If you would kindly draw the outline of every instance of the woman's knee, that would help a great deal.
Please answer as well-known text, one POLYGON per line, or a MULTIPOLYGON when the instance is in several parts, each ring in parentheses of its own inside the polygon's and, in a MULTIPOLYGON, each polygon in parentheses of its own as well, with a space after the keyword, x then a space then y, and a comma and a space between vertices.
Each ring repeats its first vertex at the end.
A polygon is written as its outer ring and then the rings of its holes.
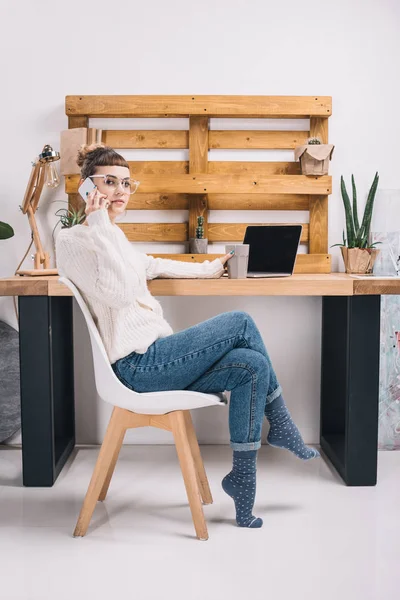
POLYGON ((230 313, 229 313, 236 323, 243 324, 246 322, 249 323, 255 327, 257 327, 255 322, 253 318, 250 314, 245 311, 236 310, 234 311, 230 311, 230 313))
POLYGON ((257 351, 249 348, 235 348, 230 350, 227 356, 229 360, 238 365, 244 365, 248 367, 249 372, 266 374, 265 373, 270 370, 270 364, 268 360, 264 355, 257 351))

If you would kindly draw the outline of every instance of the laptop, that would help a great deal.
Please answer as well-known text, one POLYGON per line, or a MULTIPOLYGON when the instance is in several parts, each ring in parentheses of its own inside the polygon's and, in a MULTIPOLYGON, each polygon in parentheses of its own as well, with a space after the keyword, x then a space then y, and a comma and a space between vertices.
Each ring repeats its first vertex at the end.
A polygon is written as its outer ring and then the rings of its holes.
POLYGON ((251 278, 280 277, 292 276, 294 268, 302 231, 302 225, 278 225, 260 226, 247 226, 243 243, 249 245, 249 251, 248 270, 247 277, 251 278))

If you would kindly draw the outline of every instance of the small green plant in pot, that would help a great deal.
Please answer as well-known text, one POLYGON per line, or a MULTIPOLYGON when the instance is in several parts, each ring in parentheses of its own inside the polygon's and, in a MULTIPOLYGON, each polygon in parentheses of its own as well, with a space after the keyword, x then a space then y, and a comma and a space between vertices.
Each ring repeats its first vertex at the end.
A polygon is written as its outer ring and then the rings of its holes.
POLYGON ((372 273, 374 263, 380 250, 374 248, 375 244, 369 244, 370 229, 374 202, 379 180, 378 171, 375 176, 368 195, 361 224, 359 223, 357 203, 357 192, 354 177, 352 174, 352 203, 351 203, 343 177, 341 175, 341 192, 345 211, 346 221, 346 236, 343 230, 343 243, 334 246, 340 246, 346 270, 346 273, 350 273, 365 274, 372 273))
POLYGON ((204 238, 204 216, 197 216, 196 238, 190 238, 190 253, 205 254, 207 253, 208 238, 204 238))
POLYGON ((58 218, 58 220, 53 230, 52 236, 54 240, 54 233, 56 228, 60 223, 62 229, 72 227, 78 224, 82 224, 86 218, 85 209, 84 205, 81 209, 69 208, 61 208, 56 211, 55 214, 58 218))
POLYGON ((3 240, 8 239, 14 236, 14 231, 12 227, 8 224, 0 221, 0 240, 3 240))

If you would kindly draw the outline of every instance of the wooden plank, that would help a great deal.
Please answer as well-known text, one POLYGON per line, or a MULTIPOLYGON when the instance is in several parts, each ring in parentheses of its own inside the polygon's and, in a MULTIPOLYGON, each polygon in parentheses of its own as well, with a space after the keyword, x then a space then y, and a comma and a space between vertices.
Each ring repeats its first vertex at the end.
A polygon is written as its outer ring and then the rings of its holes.
POLYGON ((208 206, 209 210, 300 210, 304 211, 309 209, 309 196, 300 194, 245 194, 230 193, 226 194, 208 194, 208 206))
MULTIPOLYGON (((321 255, 313 254, 298 254, 297 256, 295 268, 295 273, 331 273, 331 256, 328 254, 321 255)), ((216 254, 212 253, 208 254, 178 254, 174 253, 170 254, 166 253, 147 253, 156 258, 162 258, 182 261, 185 262, 203 262, 206 260, 212 261, 216 259, 224 256, 224 254, 216 254)))
POLYGON ((400 278, 386 279, 379 279, 375 277, 366 276, 362 279, 353 278, 354 284, 354 295, 400 295, 400 278))
POLYGON ((310 237, 309 252, 319 254, 328 253, 328 196, 310 196, 310 237))
POLYGON ((328 143, 328 118, 323 118, 311 117, 310 122, 310 137, 319 137, 324 145, 328 143))
MULTIPOLYGON (((293 175, 297 175, 301 174, 299 162, 276 162, 270 161, 266 162, 214 161, 208 162, 208 174, 217 174, 248 175, 251 177, 262 177, 272 175, 281 175, 286 174, 293 175)), ((189 161, 128 161, 132 177, 140 178, 146 175, 156 175, 189 174, 189 161)), ((72 193, 76 192, 80 175, 75 174, 73 175, 66 175, 66 192, 72 193)))
MULTIPOLYGON (((126 235, 129 241, 135 242, 140 241, 175 242, 184 242, 188 241, 188 223, 153 223, 119 223, 118 225, 126 235)), ((263 226, 275 225, 275 223, 208 223, 208 238, 209 242, 241 242, 244 238, 246 227, 249 225, 265 225, 263 226)), ((301 243, 307 243, 309 238, 309 228, 308 224, 303 224, 303 229, 301 243)))
POLYGON ((310 273, 314 274, 315 273, 326 274, 331 273, 331 254, 298 254, 296 260, 295 266, 294 273, 301 273, 305 274, 310 273))
MULTIPOLYGON (((208 149, 209 143, 208 139, 209 131, 209 118, 204 116, 191 116, 189 120, 189 174, 206 174, 208 169, 208 149)), ((189 196, 189 217, 188 221, 189 233, 188 231, 189 238, 195 238, 196 234, 197 220, 198 216, 203 216, 204 220, 203 226, 204 230, 204 238, 208 238, 208 225, 207 194, 193 194, 189 196)))
POLYGON ((85 114, 81 116, 68 116, 68 129, 77 128, 88 128, 88 118, 85 114))
POLYGON ((102 137, 102 141, 113 148, 120 149, 184 149, 188 148, 189 142, 189 134, 187 130, 103 130, 102 137))
POLYGON ((135 117, 188 117, 192 115, 203 115, 219 117, 276 118, 299 118, 313 116, 330 116, 332 112, 331 96, 251 96, 235 95, 231 96, 205 95, 94 95, 67 95, 65 104, 67 116, 112 117, 124 118, 135 117))
POLYGON ((246 175, 220 175, 214 174, 182 175, 175 175, 171 174, 164 177, 149 175, 145 175, 140 178, 140 189, 142 193, 232 193, 233 189, 235 193, 266 193, 289 194, 315 194, 319 195, 331 193, 331 176, 313 177, 298 175, 273 175, 254 178, 246 175))
POLYGON ((188 222, 183 223, 118 223, 118 225, 126 235, 129 241, 141 241, 172 242, 183 242, 188 241, 188 222))
MULTIPOLYGON (((242 242, 244 238, 246 229, 248 225, 266 226, 288 224, 292 225, 295 223, 209 223, 208 232, 209 230, 208 238, 210 242, 242 242)), ((301 243, 308 243, 309 235, 309 225, 305 223, 302 223, 302 230, 301 243)))
POLYGON ((133 195, 131 195, 127 205, 127 210, 134 210, 138 209, 147 210, 166 210, 189 209, 189 194, 172 194, 150 193, 140 193, 138 192, 133 195))
POLYGON ((203 173, 207 173, 208 159, 208 152, 209 118, 203 116, 199 117, 195 116, 191 116, 189 120, 189 170, 190 174, 203 173))
POLYGON ((210 149, 293 149, 297 146, 305 144, 309 135, 309 131, 276 131, 270 130, 266 131, 260 130, 253 130, 249 131, 241 130, 225 130, 221 131, 215 130, 210 130, 209 135, 209 145, 210 149))
MULTIPOLYGON (((293 149, 297 146, 306 143, 310 131, 279 131, 271 130, 265 131, 219 130, 209 130, 209 149, 293 149)), ((189 132, 185 130, 102 130, 102 141, 116 149, 187 149, 189 145, 189 132)))
POLYGON ((231 279, 227 277, 214 278, 205 280, 201 278, 191 279, 166 279, 158 278, 148 281, 148 288, 152 295, 159 296, 261 296, 352 296, 353 284, 346 276, 341 277, 340 274, 296 274, 290 277, 254 279, 231 279))
MULTIPOLYGON (((251 195, 234 193, 232 194, 212 194, 208 195, 208 210, 284 210, 291 211, 295 210, 304 211, 309 210, 309 197, 306 195, 284 194, 286 195, 272 194, 255 194, 251 195)), ((176 194, 142 193, 138 192, 130 197, 127 207, 128 210, 141 209, 145 210, 188 209, 190 195, 186 194, 176 194)))
POLYGON ((189 238, 196 238, 197 216, 203 216, 204 218, 203 226, 204 232, 204 238, 208 238, 208 221, 207 198, 207 194, 190 194, 189 197, 189 211, 188 230, 188 234, 189 238))
MULTIPOLYGON (((48 295, 48 277, 40 277, 18 276, 19 275, 8 278, 0 279, 0 296, 44 296, 48 295)), ((55 276, 54 279, 57 280, 59 276, 55 276)))
MULTIPOLYGON (((317 195, 315 196, 310 196, 310 236, 309 253, 326 253, 328 250, 328 195, 317 195)), ((312 117, 310 120, 310 136, 315 137, 320 137, 322 143, 328 143, 328 118, 318 118, 312 117)))
MULTIPOLYGON (((234 193, 208 194, 208 210, 309 210, 309 196, 302 194, 240 194, 234 193)), ((127 210, 140 209, 154 210, 165 209, 189 209, 189 194, 165 193, 141 193, 139 186, 139 191, 135 194, 131 196, 127 206, 127 210)), ((65 185, 65 192, 71 194, 77 191, 79 176, 66 176, 65 185)))

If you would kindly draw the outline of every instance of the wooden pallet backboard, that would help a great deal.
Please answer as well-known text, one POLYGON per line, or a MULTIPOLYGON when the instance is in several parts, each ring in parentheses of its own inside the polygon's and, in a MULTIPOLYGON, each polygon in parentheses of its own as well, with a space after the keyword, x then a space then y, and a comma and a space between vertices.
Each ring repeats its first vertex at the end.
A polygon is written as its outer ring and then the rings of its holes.
MULTIPOLYGON (((188 242, 190 237, 194 237, 198 215, 204 216, 204 234, 210 242, 242 242, 247 223, 208 223, 208 210, 283 210, 288 216, 285 223, 294 223, 289 212, 296 210, 309 210, 309 223, 303 224, 302 243, 308 244, 308 254, 298 254, 295 273, 330 273, 331 261, 328 252, 328 197, 332 191, 331 176, 305 176, 301 174, 299 162, 290 161, 209 161, 209 149, 259 149, 292 150, 311 136, 319 136, 323 143, 328 143, 328 120, 332 112, 331 97, 299 96, 154 96, 66 96, 66 111, 70 128, 89 127, 89 118, 110 118, 111 127, 113 118, 189 118, 188 130, 128 130, 102 129, 102 141, 117 149, 189 149, 189 161, 129 161, 131 174, 141 182, 137 193, 129 200, 128 209, 156 210, 189 210, 188 223, 124 223, 120 225, 130 241, 188 242), (254 118, 269 119, 308 118, 310 127, 301 131, 275 130, 217 130, 209 128, 213 118, 245 119, 254 118)), ((197 261, 210 260, 222 254, 152 254, 152 256, 197 261)), ((77 192, 79 175, 66 175, 66 189, 72 206, 80 202, 77 192)), ((264 225, 269 225, 267 211, 264 225)))

